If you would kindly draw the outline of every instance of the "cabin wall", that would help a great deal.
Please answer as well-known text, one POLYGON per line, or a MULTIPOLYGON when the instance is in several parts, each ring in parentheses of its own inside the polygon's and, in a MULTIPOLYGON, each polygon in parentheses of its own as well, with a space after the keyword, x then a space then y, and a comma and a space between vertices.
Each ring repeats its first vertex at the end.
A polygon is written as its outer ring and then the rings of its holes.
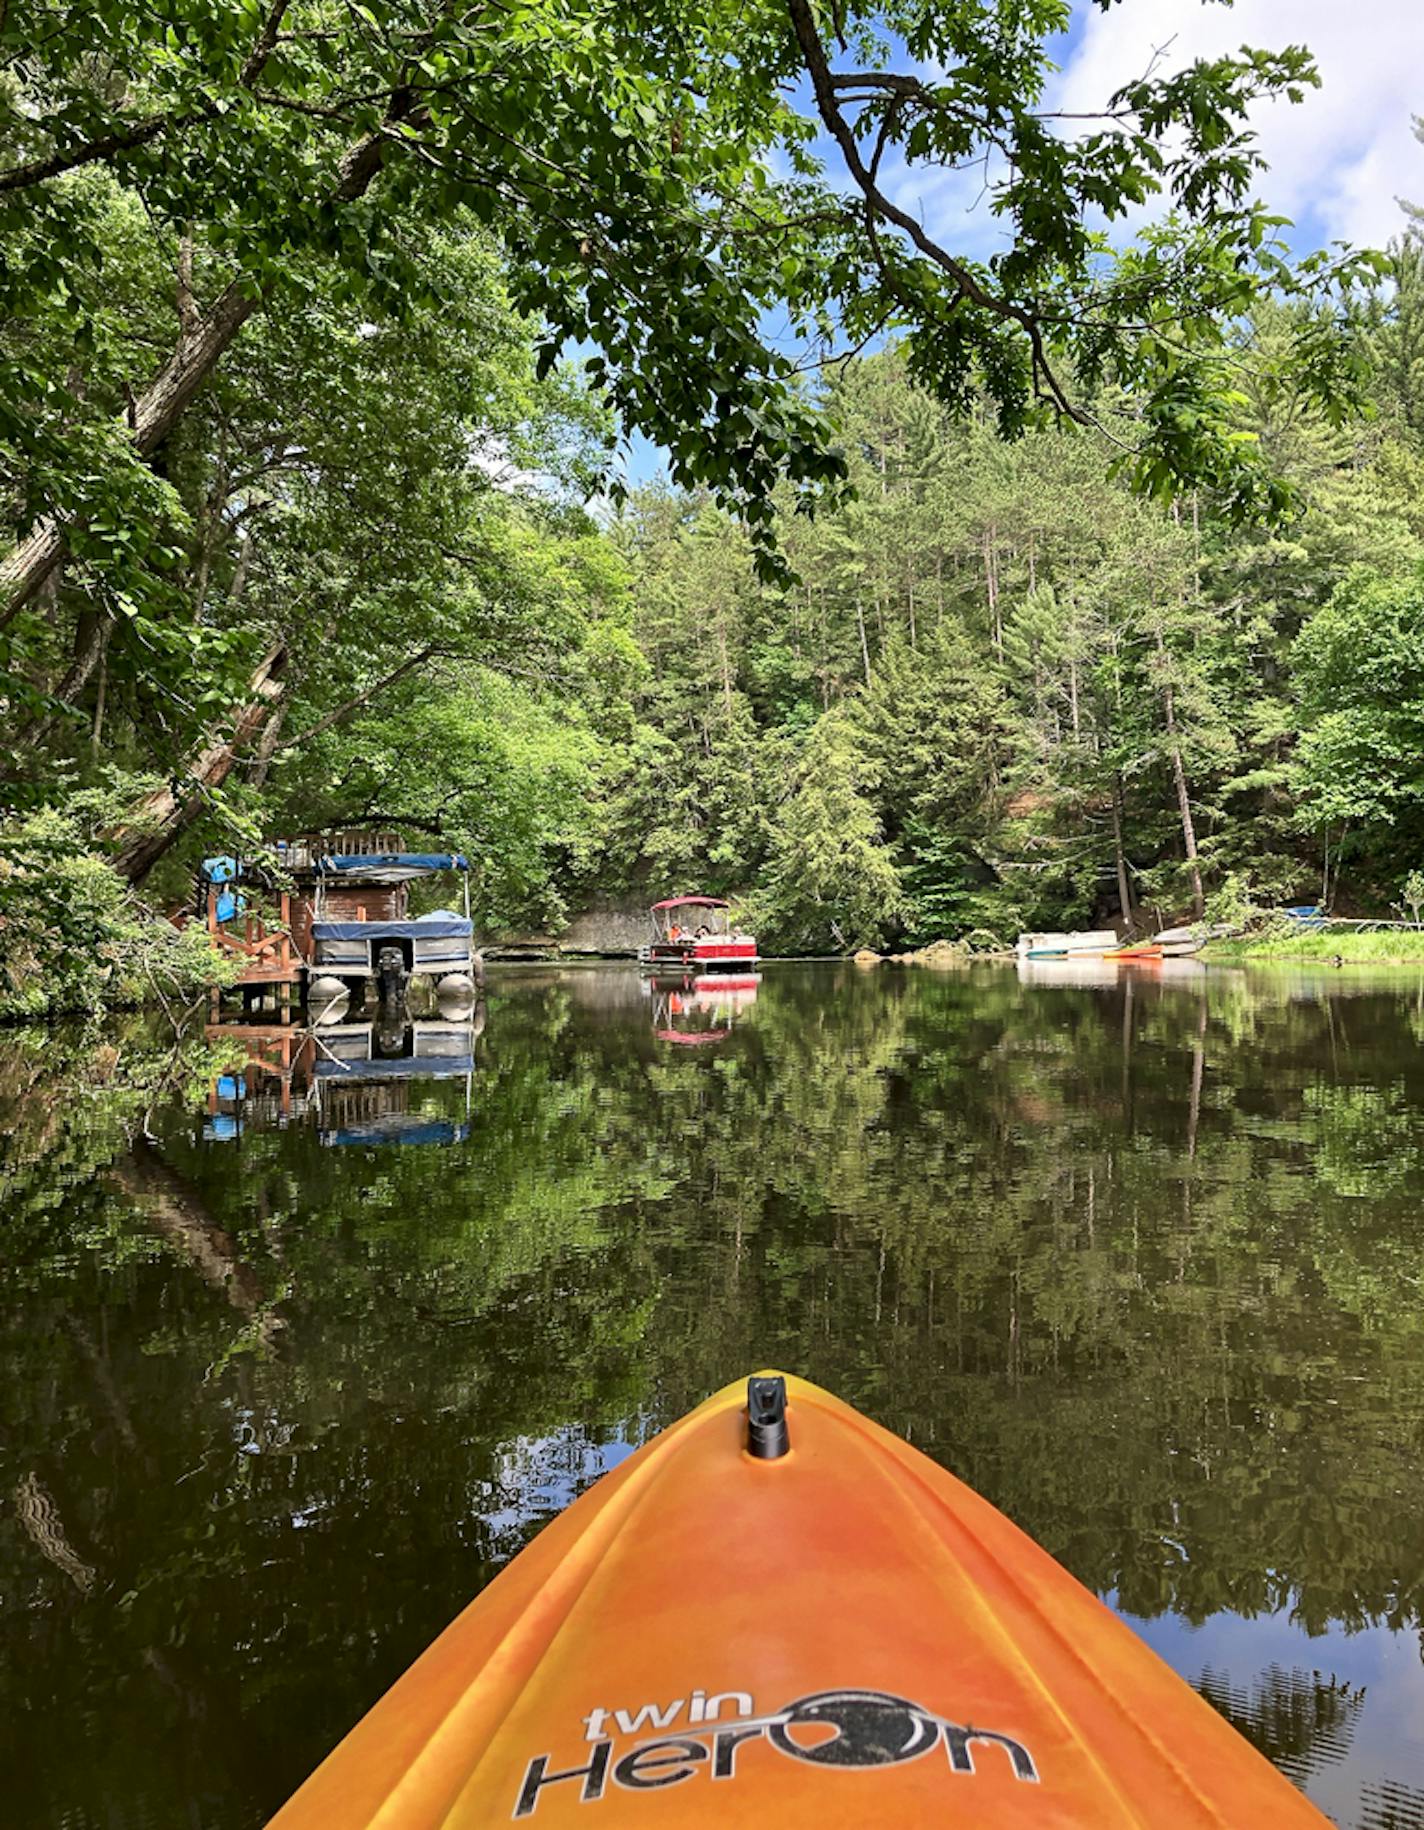
MULTIPOLYGON (((334 921, 398 921, 407 919, 408 885, 341 885, 328 886, 325 894, 323 919, 334 921)), ((312 924, 316 917, 316 891, 303 889, 292 896, 291 903, 291 931, 298 954, 309 963, 313 959, 312 924)))

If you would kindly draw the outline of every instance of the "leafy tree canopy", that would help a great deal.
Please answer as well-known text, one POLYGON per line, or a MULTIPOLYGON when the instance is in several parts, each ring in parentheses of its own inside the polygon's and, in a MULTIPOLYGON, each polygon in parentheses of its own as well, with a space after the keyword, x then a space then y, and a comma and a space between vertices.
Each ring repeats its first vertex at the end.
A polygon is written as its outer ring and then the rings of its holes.
MULTIPOLYGON (((7 516, 22 544, 4 565, 0 611, 33 598, 69 541, 121 568, 162 555, 151 528, 163 498, 145 468, 252 313, 301 292, 317 257, 363 305, 439 299, 439 283, 417 253, 430 225, 469 209, 506 251, 515 303, 544 324, 546 360, 571 337, 594 345, 589 374, 621 416, 667 448, 675 479, 742 511, 770 568, 771 489, 784 476, 811 501, 843 472, 786 354, 767 341, 766 312, 779 305, 811 340, 903 334, 913 375, 938 399, 963 409, 980 377, 1008 435, 1050 417, 1101 424, 1104 395, 1129 388, 1135 406, 1117 457, 1138 487, 1160 494, 1209 479, 1243 512, 1283 507, 1283 487, 1232 426, 1238 352, 1230 328, 1268 291, 1326 302, 1369 261, 1335 254, 1287 263, 1276 218, 1253 195, 1261 163, 1246 116, 1263 97, 1300 98, 1317 79, 1306 50, 1251 51, 1131 82, 1084 123, 1044 108, 1051 38, 1068 24, 1069 0, 857 0, 833 9, 804 0, 521 0, 519 5, 383 0, 346 8, 321 0, 101 0, 89 6, 14 0, 0 25, 0 234, 12 251, 0 280, 7 516), (139 202, 172 272, 177 322, 105 392, 87 379, 108 338, 97 175, 108 174, 139 202), (939 241, 886 191, 881 174, 892 156, 918 178, 985 158, 1005 250, 978 261, 939 241), (1169 213, 1117 255, 1107 237, 1148 201, 1169 213), (66 324, 69 361, 49 347, 56 321, 66 324)), ((1275 384, 1295 383, 1333 417, 1358 400, 1362 368, 1334 310, 1305 317, 1275 384)))

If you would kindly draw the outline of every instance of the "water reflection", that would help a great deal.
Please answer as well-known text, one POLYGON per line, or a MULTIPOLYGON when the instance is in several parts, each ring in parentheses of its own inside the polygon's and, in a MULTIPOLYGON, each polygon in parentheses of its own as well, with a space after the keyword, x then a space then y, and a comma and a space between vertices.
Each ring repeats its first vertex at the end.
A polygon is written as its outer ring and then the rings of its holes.
POLYGON ((773 967, 747 1009, 689 1011, 721 1034, 707 1052, 664 1043, 652 994, 631 970, 538 968, 493 977, 484 1029, 425 1018, 392 1037, 341 1020, 284 1037, 115 1030, 0 1036, 0 1160, 6 1276, 0 1290, 2 1733, 11 1822, 256 1824, 536 1525, 655 1428, 749 1366, 778 1362, 829 1384, 968 1478, 1100 1592, 1345 1826, 1424 1824, 1424 1679, 1419 1632, 1424 1559, 1424 1053, 1424 981, 1169 968, 1097 977, 773 967), (445 1128, 437 1149, 390 1148, 410 1121, 445 1128))
POLYGON ((410 1020, 403 1011, 362 1021, 345 1020, 344 1001, 339 1010, 329 1005, 309 1028, 241 1022, 208 1024, 204 1037, 220 1055, 239 1057, 211 1080, 201 1134, 206 1143, 232 1142, 250 1130, 283 1129, 295 1122, 313 1124, 321 1142, 328 1145, 445 1144, 462 1142, 468 1136, 476 1041, 484 1026, 483 1003, 459 1020, 410 1020), (425 1111, 420 1083, 441 1080, 462 1081, 465 1095, 462 1121, 425 1111))
POLYGON ((649 974, 641 977, 642 988, 649 1000, 654 1034, 659 1041, 681 1046, 698 1046, 721 1041, 731 1034, 734 1024, 755 1004, 761 984, 760 974, 718 974, 649 974))
POLYGON ((1126 993, 1129 986, 1140 983, 1179 987, 1201 982, 1207 973, 1220 974, 1221 968, 1210 968, 1198 959, 1190 957, 1124 961, 1083 956, 1041 961, 1022 956, 1015 961, 1015 970, 1021 984, 1047 987, 1105 988, 1126 993))

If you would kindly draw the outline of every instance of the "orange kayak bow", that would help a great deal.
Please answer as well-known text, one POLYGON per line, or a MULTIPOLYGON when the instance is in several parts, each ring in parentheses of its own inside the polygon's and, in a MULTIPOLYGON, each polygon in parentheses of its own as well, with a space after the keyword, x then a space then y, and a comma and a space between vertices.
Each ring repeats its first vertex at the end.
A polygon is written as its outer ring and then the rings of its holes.
POLYGON ((273 1821, 273 1830, 457 1830, 524 1821, 540 1826, 618 1827, 943 1825, 1116 1827, 1321 1826, 1327 1820, 1108 1609, 990 1504, 914 1449, 811 1383, 765 1375, 717 1394, 597 1482, 518 1555, 379 1702, 273 1821))

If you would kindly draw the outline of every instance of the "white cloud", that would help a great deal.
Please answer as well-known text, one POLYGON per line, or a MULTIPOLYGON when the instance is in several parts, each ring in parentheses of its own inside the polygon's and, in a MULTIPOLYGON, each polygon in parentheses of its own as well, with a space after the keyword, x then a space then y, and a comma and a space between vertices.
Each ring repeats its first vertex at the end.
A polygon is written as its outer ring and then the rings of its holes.
POLYGON ((1126 0, 1105 13, 1092 9, 1050 104, 1068 110, 1100 109, 1114 89, 1146 70, 1155 48, 1171 44, 1159 69, 1178 69, 1199 57, 1219 55, 1245 44, 1272 49, 1304 43, 1316 57, 1323 84, 1296 107, 1282 101, 1260 107, 1252 122, 1271 170, 1259 187, 1269 204, 1324 238, 1381 246, 1404 225, 1397 198, 1424 199, 1424 148, 1413 137, 1411 117, 1424 111, 1424 0, 1237 0, 1232 8, 1188 0, 1126 0))

